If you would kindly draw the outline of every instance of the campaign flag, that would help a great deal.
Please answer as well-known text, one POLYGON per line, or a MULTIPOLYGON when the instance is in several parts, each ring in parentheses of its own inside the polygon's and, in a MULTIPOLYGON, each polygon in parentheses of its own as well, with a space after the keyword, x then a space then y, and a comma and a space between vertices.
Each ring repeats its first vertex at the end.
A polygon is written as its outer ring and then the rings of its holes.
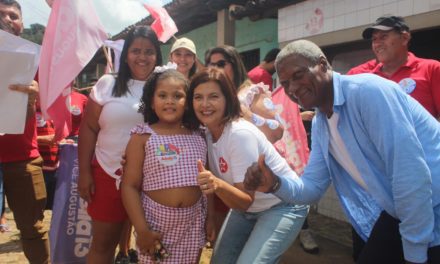
POLYGON ((165 8, 158 6, 146 4, 144 2, 144 6, 155 20, 151 25, 151 27, 155 32, 159 40, 164 43, 168 41, 174 34, 178 32, 178 30, 173 19, 169 15, 165 8))
POLYGON ((40 101, 42 113, 46 119, 53 120, 56 131, 56 140, 63 139, 68 133, 68 126, 71 126, 70 106, 65 102, 70 102, 69 95, 70 84, 74 79, 93 57, 97 49, 101 47, 103 43, 107 38, 107 34, 98 17, 95 11, 91 0, 53 0, 52 9, 43 40, 39 70, 40 101))
POLYGON ((92 237, 92 221, 87 212, 87 202, 80 198, 78 190, 78 181, 79 173, 77 144, 62 144, 60 147, 60 165, 56 173, 57 180, 53 206, 51 223, 49 235, 51 259, 51 263, 58 264, 82 264, 86 263, 86 258, 89 251, 92 237))
MULTIPOLYGON (((105 46, 112 49, 114 53, 114 65, 113 70, 114 72, 118 72, 119 71, 120 61, 120 56, 122 52, 123 47, 125 40, 123 39, 119 39, 115 41, 110 40, 106 40, 105 42, 105 46)), ((108 52, 109 55, 111 55, 111 52, 108 52)), ((108 61, 107 63, 109 64, 112 63, 108 61)))

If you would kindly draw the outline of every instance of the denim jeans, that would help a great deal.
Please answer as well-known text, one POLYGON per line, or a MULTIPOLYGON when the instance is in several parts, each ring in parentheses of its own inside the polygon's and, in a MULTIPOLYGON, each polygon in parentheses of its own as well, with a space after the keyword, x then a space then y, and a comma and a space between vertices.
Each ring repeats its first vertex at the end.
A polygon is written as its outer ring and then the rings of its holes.
POLYGON ((241 263, 245 264, 254 263, 277 263, 282 255, 290 246, 298 234, 308 213, 309 206, 289 204, 282 202, 264 211, 256 213, 242 212, 231 209, 222 227, 216 243, 211 261, 212 264, 230 264, 241 263))

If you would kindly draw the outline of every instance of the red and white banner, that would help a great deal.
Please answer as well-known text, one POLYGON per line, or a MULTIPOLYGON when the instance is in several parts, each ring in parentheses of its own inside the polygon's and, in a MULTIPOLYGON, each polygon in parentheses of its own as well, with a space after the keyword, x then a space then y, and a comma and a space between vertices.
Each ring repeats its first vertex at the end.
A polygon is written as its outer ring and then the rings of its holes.
POLYGON ((159 40, 164 43, 168 41, 174 34, 178 32, 178 30, 173 19, 169 15, 165 8, 158 6, 150 5, 143 3, 144 6, 155 20, 151 25, 151 27, 155 32, 159 40))
POLYGON ((46 29, 43 41, 40 59, 39 74, 40 97, 41 109, 43 114, 46 119, 54 121, 56 132, 56 140, 63 139, 68 133, 68 127, 71 122, 69 108, 66 104, 69 94, 70 84, 74 79, 93 57, 95 53, 102 45, 107 38, 107 34, 98 17, 95 11, 91 0, 53 0, 52 9, 46 29))

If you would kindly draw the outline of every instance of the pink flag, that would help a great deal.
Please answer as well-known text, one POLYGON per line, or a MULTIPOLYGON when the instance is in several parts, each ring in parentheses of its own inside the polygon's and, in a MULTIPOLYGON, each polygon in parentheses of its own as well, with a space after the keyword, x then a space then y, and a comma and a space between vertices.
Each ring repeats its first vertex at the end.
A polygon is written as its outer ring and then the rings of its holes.
POLYGON ((273 144, 278 151, 286 160, 292 168, 298 175, 302 174, 309 158, 309 151, 306 132, 300 115, 299 106, 288 98, 283 88, 277 88, 272 94, 272 100, 274 104, 283 106, 280 116, 283 121, 284 129, 283 138, 273 144))
POLYGON ((39 74, 40 96, 41 109, 43 114, 46 119, 54 121, 56 132, 56 140, 61 139, 69 133, 67 127, 71 123, 70 118, 70 107, 69 102, 70 88, 70 84, 74 79, 92 58, 97 50, 107 38, 107 34, 98 18, 96 14, 91 0, 53 0, 52 9, 46 29, 43 41, 40 59, 39 74))
POLYGON ((164 43, 170 39, 174 34, 178 32, 178 30, 173 20, 169 15, 165 8, 151 5, 143 4, 144 6, 155 20, 151 25, 151 27, 155 32, 159 40, 164 43))

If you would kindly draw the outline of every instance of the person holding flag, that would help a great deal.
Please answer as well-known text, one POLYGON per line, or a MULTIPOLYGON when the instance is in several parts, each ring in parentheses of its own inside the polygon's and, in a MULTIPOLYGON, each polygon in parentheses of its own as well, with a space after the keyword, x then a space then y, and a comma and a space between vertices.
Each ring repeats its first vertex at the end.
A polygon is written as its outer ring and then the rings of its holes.
MULTIPOLYGON (((13 213, 15 221, 20 232, 20 237, 24 253, 30 263, 49 263, 50 259, 49 254, 49 245, 47 229, 43 226, 44 210, 46 202, 46 191, 42 169, 43 161, 38 150, 37 141, 35 110, 36 99, 38 94, 39 87, 38 82, 34 81, 28 85, 11 85, 9 89, 19 92, 28 93, 28 99, 25 129, 23 134, 10 134, 0 135, 0 160, 6 196, 8 199, 8 204, 13 213)), ((0 0, 0 17, 5 30, 17 36, 19 36, 23 30, 22 13, 20 4, 14 0, 0 0)))

